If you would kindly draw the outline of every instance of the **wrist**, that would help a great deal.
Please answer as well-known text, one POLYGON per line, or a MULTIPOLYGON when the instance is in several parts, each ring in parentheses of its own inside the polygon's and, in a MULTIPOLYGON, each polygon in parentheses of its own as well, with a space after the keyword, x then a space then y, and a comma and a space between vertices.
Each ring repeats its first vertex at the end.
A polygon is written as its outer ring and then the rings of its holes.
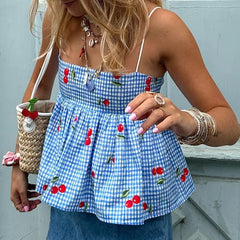
POLYGON ((193 109, 185 110, 181 110, 189 114, 195 121, 197 125, 197 128, 193 134, 186 137, 184 136, 177 136, 178 139, 180 143, 184 143, 190 145, 198 145, 206 143, 210 137, 214 135, 216 132, 216 125, 214 119, 209 114, 205 113, 202 112, 195 108, 191 108, 193 109))

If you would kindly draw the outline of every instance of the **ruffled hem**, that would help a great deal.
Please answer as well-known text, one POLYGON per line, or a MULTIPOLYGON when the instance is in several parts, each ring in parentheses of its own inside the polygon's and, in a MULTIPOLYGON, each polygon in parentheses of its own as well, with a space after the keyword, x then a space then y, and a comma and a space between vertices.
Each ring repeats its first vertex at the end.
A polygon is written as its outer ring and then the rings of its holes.
POLYGON ((95 214, 102 221, 119 224, 142 225, 147 219, 169 213, 185 201, 194 189, 192 180, 179 144, 171 131, 165 131, 159 134, 155 134, 150 130, 142 136, 138 135, 137 131, 143 121, 130 121, 128 114, 114 114, 103 112, 96 107, 86 105, 82 102, 77 104, 64 97, 60 94, 47 130, 37 184, 37 191, 43 194, 43 202, 57 208, 67 211, 87 211, 95 214))

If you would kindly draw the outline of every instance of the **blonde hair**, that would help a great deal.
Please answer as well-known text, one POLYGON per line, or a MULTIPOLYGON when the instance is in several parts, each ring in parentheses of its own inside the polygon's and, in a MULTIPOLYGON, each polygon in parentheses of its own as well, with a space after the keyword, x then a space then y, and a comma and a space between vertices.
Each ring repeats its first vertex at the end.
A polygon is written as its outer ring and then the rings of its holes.
MULTIPOLYGON (((100 27, 102 36, 100 48, 101 50, 101 55, 105 66, 108 71, 115 73, 119 73, 124 71, 124 61, 126 57, 136 46, 142 38, 146 35, 149 26, 148 11, 145 0, 81 0, 82 5, 90 19, 100 27)), ((58 47, 61 48, 61 43, 66 45, 66 40, 65 38, 69 22, 72 16, 67 11, 59 0, 47 0, 50 12, 52 23, 51 25, 52 39, 54 38, 58 47)), ((32 3, 30 13, 30 23, 31 31, 33 28, 33 24, 38 6, 38 0, 33 0, 32 3)), ((161 0, 150 0, 148 1, 162 7, 161 0)))

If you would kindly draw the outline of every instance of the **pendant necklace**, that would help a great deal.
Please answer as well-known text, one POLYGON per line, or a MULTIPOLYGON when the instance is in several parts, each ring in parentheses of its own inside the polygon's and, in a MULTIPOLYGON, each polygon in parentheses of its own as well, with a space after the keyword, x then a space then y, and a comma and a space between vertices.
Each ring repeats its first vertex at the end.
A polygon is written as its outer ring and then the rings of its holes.
POLYGON ((91 92, 95 90, 94 78, 96 78, 98 79, 102 70, 102 62, 100 65, 98 69, 97 68, 93 74, 90 73, 90 71, 88 59, 86 43, 87 41, 87 37, 90 37, 89 43, 89 47, 94 47, 95 44, 99 43, 99 38, 102 36, 96 36, 92 31, 90 27, 90 22, 86 16, 84 16, 84 17, 81 24, 82 27, 84 32, 84 44, 83 46, 79 57, 84 59, 86 66, 86 75, 85 75, 83 84, 86 85, 87 90, 91 92))

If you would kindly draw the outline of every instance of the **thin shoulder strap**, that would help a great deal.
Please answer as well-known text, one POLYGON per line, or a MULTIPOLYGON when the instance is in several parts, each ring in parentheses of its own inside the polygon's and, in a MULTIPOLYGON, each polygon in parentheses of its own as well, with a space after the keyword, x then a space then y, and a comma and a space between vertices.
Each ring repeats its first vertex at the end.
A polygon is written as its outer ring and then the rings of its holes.
MULTIPOLYGON (((142 41, 142 42, 140 50, 138 59, 136 68, 136 72, 138 72, 139 67, 142 55, 144 45, 145 41, 145 36, 142 41)), ((151 18, 152 14, 158 9, 162 7, 155 7, 150 13, 148 17, 151 18)))
POLYGON ((51 43, 50 48, 47 54, 46 55, 45 59, 42 66, 37 79, 33 88, 31 96, 31 99, 34 98, 37 91, 39 85, 45 73, 49 63, 52 53, 53 46, 54 44, 54 39, 51 43))

